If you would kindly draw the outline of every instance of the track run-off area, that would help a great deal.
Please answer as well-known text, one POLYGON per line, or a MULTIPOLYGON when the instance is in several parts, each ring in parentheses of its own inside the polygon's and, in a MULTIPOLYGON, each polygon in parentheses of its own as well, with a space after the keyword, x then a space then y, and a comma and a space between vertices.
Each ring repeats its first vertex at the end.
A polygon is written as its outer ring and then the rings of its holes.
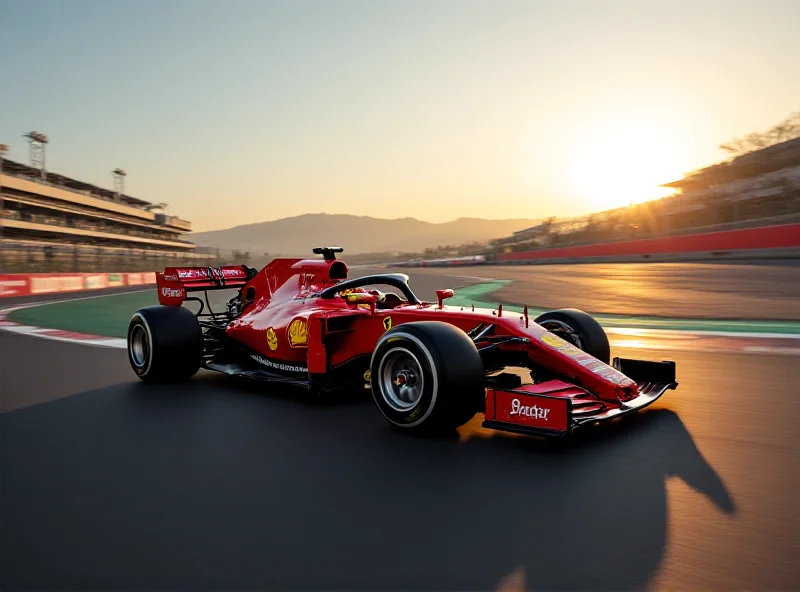
MULTIPOLYGON (((141 384, 129 367, 122 338, 132 312, 157 301, 154 287, 126 295, 75 295, 1 302, 0 330, 0 437, 2 441, 2 527, 0 531, 0 588, 114 589, 197 588, 310 590, 685 589, 800 589, 800 520, 794 507, 800 469, 796 418, 800 410, 800 265, 764 262, 749 264, 650 264, 391 269, 410 274, 412 290, 425 299, 435 299, 435 289, 456 287, 456 306, 503 304, 509 315, 527 304, 531 311, 573 306, 594 313, 609 332, 613 355, 676 360, 680 385, 642 413, 559 442, 502 434, 480 428, 480 415, 449 438, 431 440, 398 435, 380 416, 366 391, 343 401, 311 402, 297 392, 201 371, 190 383, 168 387, 141 384), (40 306, 46 299, 67 301, 40 306)), ((213 295, 215 309, 224 297, 213 295)))

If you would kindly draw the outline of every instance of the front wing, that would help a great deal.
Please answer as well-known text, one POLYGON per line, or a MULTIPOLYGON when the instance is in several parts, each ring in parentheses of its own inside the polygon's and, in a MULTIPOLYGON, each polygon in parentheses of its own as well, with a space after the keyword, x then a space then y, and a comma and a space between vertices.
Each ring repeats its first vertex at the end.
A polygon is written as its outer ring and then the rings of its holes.
POLYGON ((564 436, 584 426, 610 420, 642 410, 653 403, 667 391, 677 387, 674 362, 653 362, 615 358, 613 366, 637 382, 640 394, 627 402, 612 402, 599 400, 583 389, 569 383, 554 381, 537 385, 524 385, 513 388, 494 387, 487 389, 485 417, 483 427, 501 431, 535 435, 564 436))

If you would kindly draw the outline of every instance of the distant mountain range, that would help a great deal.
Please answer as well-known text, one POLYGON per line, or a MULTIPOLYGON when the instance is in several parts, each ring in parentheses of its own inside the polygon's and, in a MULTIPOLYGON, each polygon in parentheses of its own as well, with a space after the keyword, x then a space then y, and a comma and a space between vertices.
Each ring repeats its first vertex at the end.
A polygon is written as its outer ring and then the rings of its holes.
POLYGON ((307 214, 273 221, 242 225, 227 229, 189 234, 186 238, 200 247, 211 247, 226 251, 232 250, 247 251, 255 256, 267 253, 274 256, 310 256, 312 248, 318 246, 342 246, 347 254, 384 252, 418 252, 438 246, 457 245, 503 237, 537 224, 539 220, 523 219, 491 220, 475 218, 461 218, 445 223, 429 223, 412 218, 386 219, 351 215, 307 214))

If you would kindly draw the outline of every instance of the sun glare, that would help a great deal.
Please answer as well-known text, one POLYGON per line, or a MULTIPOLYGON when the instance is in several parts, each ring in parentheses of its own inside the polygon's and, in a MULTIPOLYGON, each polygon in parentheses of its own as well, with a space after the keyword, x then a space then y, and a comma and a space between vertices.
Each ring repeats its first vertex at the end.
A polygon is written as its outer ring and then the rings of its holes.
POLYGON ((680 147, 675 140, 663 131, 651 126, 640 126, 626 125, 607 129, 590 136, 577 144, 571 174, 573 187, 591 209, 599 211, 647 201, 668 195, 673 191, 659 185, 682 177, 685 165, 680 147))

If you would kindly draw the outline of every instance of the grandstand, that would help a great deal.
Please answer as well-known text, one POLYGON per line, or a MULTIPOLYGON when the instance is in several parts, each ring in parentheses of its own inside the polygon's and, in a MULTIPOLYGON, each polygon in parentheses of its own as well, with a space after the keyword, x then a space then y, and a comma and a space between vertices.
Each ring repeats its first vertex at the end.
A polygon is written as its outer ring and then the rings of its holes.
POLYGON ((730 161, 708 167, 687 175, 681 180, 662 185, 676 190, 683 205, 693 204, 698 209, 713 204, 717 207, 731 210, 728 216, 737 219, 754 219, 800 213, 798 206, 800 199, 800 137, 742 155, 730 161))
POLYGON ((423 253, 406 253, 394 258, 405 260, 484 256, 491 262, 497 254, 544 249, 550 247, 581 246, 645 238, 653 238, 796 223, 800 222, 800 136, 740 155, 731 160, 713 165, 688 174, 682 179, 662 185, 676 191, 673 195, 647 202, 569 219, 549 219, 533 227, 518 231, 509 236, 491 240, 481 244, 450 246, 428 249, 423 253))
POLYGON ((574 246, 639 238, 659 237, 800 222, 800 138, 796 138, 745 154, 729 161, 713 165, 686 175, 682 179, 662 185, 675 190, 674 195, 644 203, 566 220, 549 220, 537 226, 516 232, 511 236, 493 241, 485 250, 486 254, 531 250, 553 246, 574 246))
POLYGON ((152 271, 169 264, 205 264, 210 255, 196 252, 195 245, 182 239, 182 235, 191 230, 191 222, 159 212, 156 205, 120 192, 116 192, 7 159, 0 156, 0 272, 152 271))

